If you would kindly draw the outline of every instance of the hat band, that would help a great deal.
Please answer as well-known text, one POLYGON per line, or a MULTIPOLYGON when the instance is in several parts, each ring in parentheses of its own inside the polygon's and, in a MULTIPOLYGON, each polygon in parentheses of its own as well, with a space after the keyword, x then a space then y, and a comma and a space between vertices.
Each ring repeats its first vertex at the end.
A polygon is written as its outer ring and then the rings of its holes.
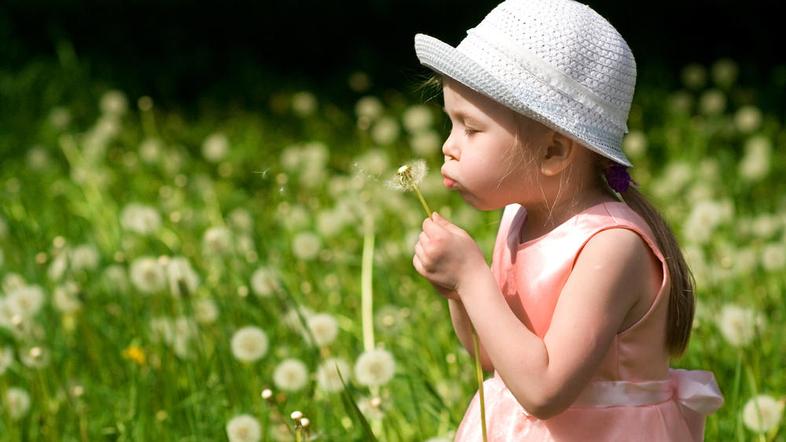
POLYGON ((510 42, 510 38, 496 28, 489 26, 467 29, 467 34, 475 37, 489 44, 503 54, 513 60, 541 81, 570 98, 596 111, 617 127, 627 133, 628 129, 626 122, 627 116, 617 107, 609 104, 594 92, 571 77, 560 71, 547 63, 536 54, 530 51, 522 45, 513 46, 510 42))

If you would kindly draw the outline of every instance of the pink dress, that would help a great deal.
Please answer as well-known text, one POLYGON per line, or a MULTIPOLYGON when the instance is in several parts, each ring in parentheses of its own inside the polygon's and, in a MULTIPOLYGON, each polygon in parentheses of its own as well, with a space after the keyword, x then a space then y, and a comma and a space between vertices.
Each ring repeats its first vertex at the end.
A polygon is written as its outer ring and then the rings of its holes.
MULTIPOLYGON (((584 210, 541 237, 520 244, 519 234, 527 212, 518 204, 508 205, 503 214, 493 254, 492 271, 511 309, 530 330, 542 339, 546 334, 561 290, 581 249, 594 234, 609 228, 623 228, 635 231, 647 242, 661 263, 664 277, 660 288, 646 314, 635 323, 617 335, 592 380, 571 406, 559 415, 542 421, 532 416, 516 401, 495 370, 494 376, 484 382, 488 441, 703 441, 705 417, 723 405, 723 398, 711 371, 669 369, 669 355, 664 342, 668 302, 668 268, 646 221, 623 202, 605 202, 584 210)), ((456 433, 456 442, 482 441, 479 398, 476 392, 456 433)))

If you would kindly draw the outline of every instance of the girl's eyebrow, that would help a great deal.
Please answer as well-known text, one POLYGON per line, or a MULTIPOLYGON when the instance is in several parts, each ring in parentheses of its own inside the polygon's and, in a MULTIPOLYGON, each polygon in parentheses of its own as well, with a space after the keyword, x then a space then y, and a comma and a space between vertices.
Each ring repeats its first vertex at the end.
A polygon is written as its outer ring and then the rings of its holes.
MULTIPOLYGON (((454 115, 459 118, 466 118, 473 121, 475 121, 478 119, 470 115, 469 115, 460 110, 454 112, 454 115)), ((443 105, 442 110, 445 114, 451 115, 443 105)))

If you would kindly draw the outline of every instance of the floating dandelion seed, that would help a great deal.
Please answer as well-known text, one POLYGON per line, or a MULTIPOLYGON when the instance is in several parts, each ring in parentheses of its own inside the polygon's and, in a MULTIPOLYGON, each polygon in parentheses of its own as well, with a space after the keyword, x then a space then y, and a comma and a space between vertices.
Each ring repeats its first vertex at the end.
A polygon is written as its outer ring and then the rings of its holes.
POLYGON ((427 167, 424 160, 416 160, 408 164, 401 166, 397 171, 394 177, 386 182, 387 186, 394 190, 405 191, 414 191, 418 197, 423 208, 427 216, 431 216, 432 212, 422 195, 417 185, 423 180, 427 173, 427 167))

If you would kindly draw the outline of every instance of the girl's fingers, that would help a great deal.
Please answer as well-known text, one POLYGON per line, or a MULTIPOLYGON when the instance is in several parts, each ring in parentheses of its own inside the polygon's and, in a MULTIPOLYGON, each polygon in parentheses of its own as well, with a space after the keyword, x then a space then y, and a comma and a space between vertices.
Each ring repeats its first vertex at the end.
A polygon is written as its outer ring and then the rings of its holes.
POLYGON ((425 271, 419 258, 416 254, 413 258, 413 266, 416 270, 416 271, 422 275, 425 275, 425 271))

